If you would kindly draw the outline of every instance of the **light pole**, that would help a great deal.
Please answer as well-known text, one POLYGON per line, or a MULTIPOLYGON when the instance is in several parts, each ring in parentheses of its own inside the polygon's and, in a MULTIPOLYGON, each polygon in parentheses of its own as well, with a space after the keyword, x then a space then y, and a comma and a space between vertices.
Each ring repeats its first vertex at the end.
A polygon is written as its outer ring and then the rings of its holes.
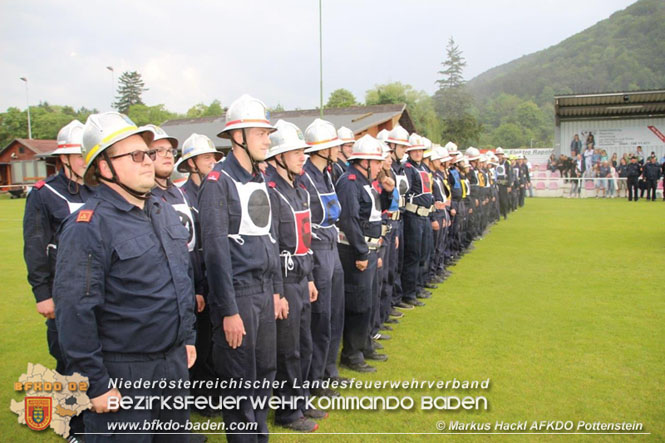
POLYGON ((323 1, 319 0, 319 15, 320 47, 320 105, 320 115, 323 119, 323 73, 322 44, 322 2, 323 1))
POLYGON ((28 85, 28 81, 26 77, 22 77, 19 79, 25 82, 26 96, 27 113, 28 123, 28 138, 32 140, 31 125, 31 121, 29 104, 28 85))
POLYGON ((111 72, 112 80, 112 107, 113 105, 113 99, 115 91, 114 73, 114 69, 112 66, 108 66, 105 68, 111 72))

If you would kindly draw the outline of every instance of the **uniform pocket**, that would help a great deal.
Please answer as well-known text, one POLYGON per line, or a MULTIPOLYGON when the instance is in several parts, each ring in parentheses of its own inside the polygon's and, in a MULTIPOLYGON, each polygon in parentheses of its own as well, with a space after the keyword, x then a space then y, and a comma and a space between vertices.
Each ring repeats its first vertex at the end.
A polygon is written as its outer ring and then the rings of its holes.
POLYGON ((126 241, 115 246, 114 250, 120 260, 126 260, 138 257, 142 255, 155 246, 154 234, 145 234, 126 241))

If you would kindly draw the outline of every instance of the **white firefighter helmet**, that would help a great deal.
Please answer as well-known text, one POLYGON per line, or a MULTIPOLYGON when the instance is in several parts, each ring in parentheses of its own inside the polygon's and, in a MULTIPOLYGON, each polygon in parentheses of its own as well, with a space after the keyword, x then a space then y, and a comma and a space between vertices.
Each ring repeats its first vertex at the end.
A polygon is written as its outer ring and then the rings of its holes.
POLYGON ((504 151, 502 147, 497 147, 495 150, 495 155, 504 155, 504 151))
POLYGON ((152 124, 148 124, 143 127, 148 128, 154 132, 155 136, 153 142, 160 140, 168 140, 171 144, 174 149, 177 149, 179 143, 177 138, 168 135, 164 129, 158 126, 152 124))
POLYGON ((469 161, 479 160, 480 156, 480 152, 477 148, 470 146, 472 147, 467 148, 465 154, 469 161))
POLYGON ((382 144, 380 141, 368 134, 366 134, 354 143, 352 152, 348 159, 349 160, 363 159, 374 160, 385 160, 382 144))
POLYGON ((254 128, 265 128, 274 131, 274 127, 270 122, 267 116, 267 108, 263 102, 246 94, 244 94, 231 104, 226 113, 226 120, 224 128, 217 136, 221 138, 231 139, 230 131, 237 129, 254 128))
MULTIPOLYGON (((309 145, 305 152, 307 153, 311 153, 325 149, 338 146, 348 142, 343 141, 339 136, 339 131, 336 130, 333 124, 328 121, 318 118, 317 118, 305 129, 304 138, 305 142, 309 145)), ((353 137, 353 133, 351 133, 351 137, 353 137)), ((340 130, 347 128, 340 128, 340 130)))
POLYGON ((407 131, 403 127, 398 124, 389 132, 388 136, 387 143, 392 143, 401 145, 406 146, 410 146, 409 139, 409 135, 407 131))
POLYGON ((113 144, 134 135, 141 135, 148 147, 155 136, 151 129, 143 127, 139 128, 134 122, 125 115, 117 112, 104 112, 106 113, 91 114, 88 118, 84 126, 82 140, 82 154, 84 157, 86 165, 84 176, 85 183, 89 185, 94 185, 98 184, 98 180, 94 175, 94 171, 91 167, 98 156, 113 144))
POLYGON ((388 138, 389 134, 389 131, 386 129, 381 129, 383 130, 379 131, 376 137, 379 140, 383 142, 386 142, 388 138))
POLYGON ((70 123, 60 129, 57 136, 57 149, 50 153, 50 155, 55 156, 65 154, 82 154, 81 149, 84 125, 79 120, 72 120, 70 123))
POLYGON ((454 142, 450 141, 444 146, 450 153, 455 152, 459 151, 458 150, 458 147, 454 142))
POLYGON ((305 138, 301 130, 293 123, 282 120, 278 120, 275 125, 276 131, 270 134, 271 147, 266 156, 266 160, 275 156, 289 151, 308 148, 310 145, 305 142, 305 138))
POLYGON ((409 146, 406 150, 406 152, 409 152, 417 150, 425 150, 425 148, 424 143, 421 136, 416 133, 412 133, 408 138, 409 146))
POLYGON ((432 160, 439 160, 443 163, 452 160, 446 148, 440 146, 436 146, 433 151, 433 153, 431 157, 432 160))
POLYGON ((217 161, 224 155, 216 149, 211 139, 205 135, 193 133, 184 141, 181 147, 181 155, 174 167, 180 172, 188 172, 189 170, 187 163, 188 159, 193 158, 199 155, 211 153, 215 154, 217 161))
POLYGON ((342 144, 354 143, 356 141, 354 132, 350 129, 343 126, 337 130, 337 132, 338 138, 342 141, 341 145, 342 144))

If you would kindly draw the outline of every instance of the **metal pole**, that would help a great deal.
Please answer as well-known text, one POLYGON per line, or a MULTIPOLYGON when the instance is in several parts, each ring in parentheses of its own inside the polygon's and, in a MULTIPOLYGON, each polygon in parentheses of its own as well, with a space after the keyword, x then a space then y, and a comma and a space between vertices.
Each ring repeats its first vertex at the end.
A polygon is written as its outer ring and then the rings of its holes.
POLYGON ((320 54, 320 115, 323 119, 323 72, 322 49, 322 0, 319 0, 319 20, 320 54))
POLYGON ((27 117, 28 119, 28 139, 32 139, 31 126, 31 120, 29 102, 28 81, 26 77, 22 77, 19 79, 25 82, 26 94, 27 117))

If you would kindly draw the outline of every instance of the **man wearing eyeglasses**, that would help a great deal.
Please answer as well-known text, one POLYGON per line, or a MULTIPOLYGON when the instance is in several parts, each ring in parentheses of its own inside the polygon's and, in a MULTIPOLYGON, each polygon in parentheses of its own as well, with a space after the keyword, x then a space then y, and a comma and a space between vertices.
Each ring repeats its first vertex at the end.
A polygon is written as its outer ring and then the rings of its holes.
MULTIPOLYGON (((159 401, 144 409, 137 407, 138 396, 183 396, 189 393, 177 383, 188 380, 188 369, 196 360, 194 321, 194 294, 191 265, 187 253, 188 234, 172 206, 150 195, 155 179, 154 162, 158 152, 148 147, 155 135, 150 129, 139 128, 123 114, 109 112, 89 116, 83 134, 83 151, 86 163, 84 179, 87 184, 99 184, 98 191, 77 213, 66 220, 61 231, 53 294, 56 307, 56 321, 63 351, 70 369, 89 378, 88 396, 93 408, 84 417, 88 441, 99 441, 116 432, 110 423, 141 423, 152 420, 177 422, 184 426, 188 416, 187 410, 162 408, 159 401), (133 401, 133 406, 119 408, 117 401, 124 397, 126 402, 133 401), (162 389, 156 382, 161 380, 175 383, 162 389), (125 383, 114 386, 113 380, 124 379, 125 383), (132 383, 141 379, 140 387, 132 383)), ((151 435, 131 435, 132 441, 151 441, 151 435)), ((183 441, 181 434, 172 440, 183 441)))

